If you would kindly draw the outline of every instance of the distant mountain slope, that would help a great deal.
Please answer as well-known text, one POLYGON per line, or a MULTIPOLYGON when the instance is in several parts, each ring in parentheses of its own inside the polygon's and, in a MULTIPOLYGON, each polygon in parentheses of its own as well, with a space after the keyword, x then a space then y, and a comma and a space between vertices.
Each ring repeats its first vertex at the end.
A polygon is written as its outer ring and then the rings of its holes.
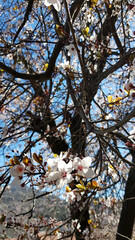
MULTIPOLYGON (((11 213, 20 214, 18 213, 29 211, 32 206, 32 201, 26 202, 22 202, 22 200, 25 201, 26 199, 33 198, 33 193, 31 188, 27 187, 21 188, 23 187, 11 187, 10 191, 5 191, 1 199, 0 200, 0 213, 11 213)), ((35 200, 35 209, 33 215, 35 217, 42 216, 46 216, 54 218, 57 218, 58 220, 62 220, 66 218, 67 216, 67 210, 68 206, 67 202, 61 199, 56 196, 51 194, 51 195, 44 196, 35 200)), ((36 196, 38 196, 44 193, 44 191, 36 190, 34 190, 35 197, 36 196)))

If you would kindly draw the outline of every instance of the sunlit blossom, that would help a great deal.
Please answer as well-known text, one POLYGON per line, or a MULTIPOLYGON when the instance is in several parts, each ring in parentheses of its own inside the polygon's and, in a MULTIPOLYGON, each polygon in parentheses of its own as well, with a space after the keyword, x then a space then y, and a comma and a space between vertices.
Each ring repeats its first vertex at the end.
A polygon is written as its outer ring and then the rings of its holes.
POLYGON ((21 164, 18 164, 10 168, 9 171, 12 177, 14 177, 14 179, 12 182, 13 185, 13 183, 18 185, 19 184, 21 183, 21 179, 24 173, 25 169, 25 165, 23 163, 19 163, 21 164))
POLYGON ((63 153, 61 151, 60 155, 57 155, 57 156, 53 158, 49 158, 47 161, 48 165, 50 168, 55 167, 57 166, 59 161, 61 161, 67 157, 67 152, 63 153))
POLYGON ((52 5, 53 5, 56 10, 56 11, 60 11, 61 9, 61 4, 59 0, 44 0, 44 4, 48 7, 52 5))
POLYGON ((57 187, 60 188, 61 188, 66 184, 72 181, 73 179, 72 175, 71 174, 72 168, 72 164, 71 160, 70 162, 66 164, 63 160, 61 160, 58 162, 57 169, 56 171, 53 171, 49 173, 47 178, 46 180, 50 182, 52 181, 56 181, 57 179, 57 187))
POLYGON ((78 174, 78 175, 88 178, 92 178, 94 176, 94 172, 93 171, 90 167, 92 160, 90 157, 84 157, 83 159, 77 158, 75 158, 73 164, 74 164, 74 168, 77 170, 78 174))

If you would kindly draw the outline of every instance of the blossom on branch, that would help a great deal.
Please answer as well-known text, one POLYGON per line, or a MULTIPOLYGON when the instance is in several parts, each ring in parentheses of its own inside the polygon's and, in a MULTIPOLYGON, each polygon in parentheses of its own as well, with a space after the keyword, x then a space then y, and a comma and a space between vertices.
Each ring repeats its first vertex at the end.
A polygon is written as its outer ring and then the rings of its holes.
POLYGON ((90 167, 92 161, 91 157, 85 157, 82 159, 81 159, 77 157, 74 159, 73 165, 74 167, 77 171, 78 175, 88 178, 88 179, 93 177, 94 176, 94 172, 93 171, 90 167))
POLYGON ((59 0, 44 0, 44 4, 48 7, 52 5, 53 5, 53 7, 57 10, 55 11, 60 11, 61 9, 61 4, 59 0))
POLYGON ((131 90, 135 89, 135 87, 132 82, 128 81, 125 83, 125 84, 124 88, 127 93, 129 94, 131 90))
POLYGON ((17 164, 10 168, 9 173, 10 173, 13 178, 14 176, 14 180, 12 181, 12 185, 14 183, 18 185, 22 184, 21 183, 21 180, 25 170, 25 165, 22 163, 18 164, 17 164))
POLYGON ((68 54, 69 56, 74 55, 76 55, 76 50, 74 44, 69 44, 71 45, 66 46, 67 51, 68 49, 68 54))
POLYGON ((57 155, 56 157, 52 158, 50 158, 47 160, 48 166, 52 168, 52 167, 56 167, 57 166, 59 161, 61 161, 67 157, 67 153, 66 151, 63 155, 62 151, 59 156, 57 155))
POLYGON ((59 161, 57 166, 57 170, 53 171, 49 173, 47 179, 45 179, 49 182, 57 181, 56 185, 57 185, 58 188, 61 188, 66 184, 70 183, 73 179, 72 175, 71 174, 72 168, 72 164, 71 160, 70 162, 66 164, 62 159, 61 161, 59 161))
POLYGON ((48 159, 47 163, 48 165, 48 173, 46 177, 46 182, 50 182, 48 183, 54 182, 58 188, 62 188, 64 185, 69 183, 74 179, 75 175, 74 169, 76 171, 76 175, 90 179, 94 176, 94 172, 93 171, 90 167, 92 160, 90 157, 85 157, 82 159, 78 158, 80 157, 71 158, 70 160, 68 159, 67 158, 67 153, 62 154, 61 152, 60 156, 56 156, 58 157, 52 159, 48 159), (68 163, 65 162, 68 160, 68 163), (73 176, 72 174, 73 172, 73 176))

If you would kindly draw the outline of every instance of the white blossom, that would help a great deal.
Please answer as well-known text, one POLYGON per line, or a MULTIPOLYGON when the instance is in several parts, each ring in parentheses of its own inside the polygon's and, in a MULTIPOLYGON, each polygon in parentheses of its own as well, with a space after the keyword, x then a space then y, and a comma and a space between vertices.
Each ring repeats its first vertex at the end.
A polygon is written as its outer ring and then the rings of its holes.
POLYGON ((49 173, 47 179, 45 180, 49 182, 53 181, 56 181, 57 179, 57 187, 60 188, 61 188, 66 184, 72 181, 73 179, 72 175, 71 174, 72 168, 72 164, 71 160, 70 162, 66 164, 65 161, 61 160, 59 162, 58 160, 57 170, 53 171, 49 173))
POLYGON ((21 184, 21 177, 23 176, 25 169, 25 165, 22 163, 18 164, 17 164, 9 169, 9 171, 12 177, 14 177, 14 179, 12 182, 13 185, 13 183, 19 185, 17 184, 21 184))
POLYGON ((76 170, 77 170, 78 174, 78 175, 88 178, 92 178, 94 176, 94 172, 93 171, 90 167, 92 160, 90 157, 85 157, 82 159, 81 159, 77 157, 74 159, 73 165, 76 170))
POLYGON ((49 167, 56 167, 57 166, 59 161, 61 161, 67 157, 67 152, 64 153, 64 155, 61 151, 60 155, 56 156, 58 157, 53 158, 49 158, 47 161, 49 167))
POLYGON ((44 0, 44 4, 48 7, 51 5, 53 5, 56 10, 56 11, 60 11, 61 9, 61 4, 59 0, 44 0))
POLYGON ((71 45, 66 46, 67 51, 68 49, 68 54, 69 56, 74 55, 76 55, 76 50, 74 44, 69 44, 71 45))

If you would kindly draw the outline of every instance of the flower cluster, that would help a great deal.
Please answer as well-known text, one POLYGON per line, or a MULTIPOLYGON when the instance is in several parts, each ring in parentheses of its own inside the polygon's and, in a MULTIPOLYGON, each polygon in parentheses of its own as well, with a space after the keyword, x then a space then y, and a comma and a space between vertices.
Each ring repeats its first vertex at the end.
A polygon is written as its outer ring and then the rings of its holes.
POLYGON ((117 106, 121 104, 121 101, 130 96, 132 101, 133 100, 135 99, 135 87, 131 81, 127 81, 124 86, 124 89, 126 93, 126 95, 122 97, 119 96, 114 99, 112 95, 109 95, 108 97, 109 107, 117 106))
MULTIPOLYGON (((13 159, 10 159, 10 162, 11 166, 9 170, 10 175, 14 178, 11 184, 14 185, 21 185, 21 182, 23 178, 23 176, 25 172, 30 173, 34 171, 34 165, 32 164, 32 160, 26 156, 23 158, 23 162, 20 162, 18 158, 15 155, 13 159)), ((41 159, 40 157, 39 159, 41 159)))
MULTIPOLYGON (((38 164, 37 167, 41 167, 44 172, 44 181, 41 183, 43 184, 42 188, 47 184, 52 185, 56 185, 56 187, 60 189, 60 188, 64 187, 65 184, 69 184, 74 180, 80 181, 79 180, 84 178, 86 179, 90 179, 94 176, 94 172, 93 171, 90 167, 92 161, 91 157, 86 157, 82 158, 82 159, 78 157, 68 156, 68 155, 67 151, 65 154, 61 153, 60 155, 53 158, 49 158, 46 163, 47 164, 43 164, 43 159, 41 155, 37 155, 35 152, 33 155, 33 160, 38 164)), ((21 184, 21 179, 23 178, 24 170, 26 174, 29 173, 29 175, 32 171, 32 169, 35 169, 33 164, 31 160, 26 156, 25 156, 22 163, 19 162, 18 159, 16 161, 16 156, 15 158, 10 160, 11 165, 12 165, 9 171, 12 177, 14 177, 13 183, 21 184)))
POLYGON ((50 159, 49 158, 47 162, 48 164, 48 169, 49 169, 47 178, 46 179, 47 182, 52 182, 56 181, 56 185, 58 188, 62 188, 64 185, 69 183, 76 177, 81 177, 85 178, 90 179, 94 176, 94 172, 93 171, 90 167, 92 160, 90 157, 85 157, 82 159, 78 157, 72 158, 66 163, 67 153, 62 154, 61 152, 60 156, 57 156, 57 158, 50 159))

